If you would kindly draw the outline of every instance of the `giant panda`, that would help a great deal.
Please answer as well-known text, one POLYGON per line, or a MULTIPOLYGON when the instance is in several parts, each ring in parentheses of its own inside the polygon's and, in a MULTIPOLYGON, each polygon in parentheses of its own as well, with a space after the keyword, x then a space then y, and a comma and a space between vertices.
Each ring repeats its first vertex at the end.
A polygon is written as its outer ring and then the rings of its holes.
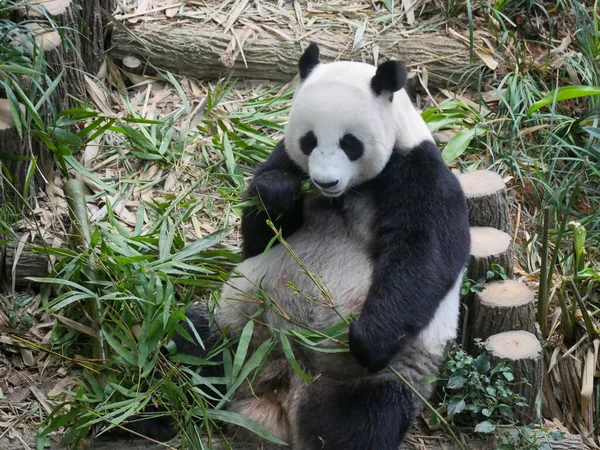
MULTIPOLYGON (((456 336, 459 316, 459 291, 470 248, 467 202, 457 179, 446 166, 428 128, 404 90, 408 72, 400 61, 387 61, 378 66, 348 61, 321 63, 317 44, 310 44, 299 59, 299 77, 283 139, 256 170, 245 195, 245 200, 260 200, 242 211, 243 260, 223 288, 213 317, 217 327, 237 336, 251 318, 256 322, 250 347, 255 348, 279 329, 304 328, 323 330, 347 317, 357 317, 349 324, 348 339, 349 352, 318 352, 299 346, 293 348, 297 362, 313 380, 307 383, 291 368, 282 350, 275 348, 250 386, 242 384, 228 408, 260 424, 296 450, 396 450, 422 407, 420 400, 390 369, 394 369, 426 398, 434 388, 422 379, 437 370, 443 360, 446 344, 456 336), (281 231, 286 244, 273 242, 274 232, 267 220, 281 231), (257 298, 270 298, 278 308, 265 307, 257 298), (301 188, 308 179, 312 190, 306 195, 301 188)), ((213 337, 204 307, 189 310, 190 321, 213 337)), ((179 335, 175 340, 180 351, 194 353, 193 345, 179 335)), ((239 448, 280 448, 269 443, 258 441, 239 448)))

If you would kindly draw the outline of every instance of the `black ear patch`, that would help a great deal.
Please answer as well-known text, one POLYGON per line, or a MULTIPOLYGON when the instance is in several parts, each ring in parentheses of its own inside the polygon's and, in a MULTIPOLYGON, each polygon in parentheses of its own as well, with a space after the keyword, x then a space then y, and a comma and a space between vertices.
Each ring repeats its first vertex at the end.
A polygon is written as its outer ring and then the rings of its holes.
POLYGON ((299 60, 299 64, 300 78, 303 80, 307 78, 310 73, 320 62, 319 58, 320 52, 318 45, 313 41, 304 52, 299 60))
POLYGON ((371 87, 375 94, 379 96, 384 92, 391 94, 401 89, 405 86, 408 76, 407 70, 404 64, 400 61, 388 61, 379 65, 375 75, 371 81, 371 87))

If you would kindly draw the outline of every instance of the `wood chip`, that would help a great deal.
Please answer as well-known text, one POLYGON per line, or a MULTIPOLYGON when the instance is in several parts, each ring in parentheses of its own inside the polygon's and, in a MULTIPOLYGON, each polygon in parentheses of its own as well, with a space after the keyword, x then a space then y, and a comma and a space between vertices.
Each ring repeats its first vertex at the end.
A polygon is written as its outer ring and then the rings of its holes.
POLYGON ((167 9, 166 8, 165 15, 169 18, 170 18, 174 17, 177 13, 181 4, 181 3, 176 0, 167 0, 167 5, 175 5, 171 7, 167 9))
POLYGON ((248 4, 249 0, 238 0, 237 4, 236 4, 231 12, 227 21, 224 26, 224 32, 227 33, 231 29, 245 9, 248 4))

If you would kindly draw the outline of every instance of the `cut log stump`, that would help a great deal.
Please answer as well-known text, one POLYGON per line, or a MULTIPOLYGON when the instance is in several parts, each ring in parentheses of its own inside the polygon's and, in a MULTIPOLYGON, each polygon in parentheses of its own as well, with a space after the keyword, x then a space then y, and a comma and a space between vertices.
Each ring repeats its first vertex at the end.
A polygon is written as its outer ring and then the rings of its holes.
POLYGON ((514 261, 512 241, 511 237, 506 233, 495 228, 487 227, 470 227, 471 241, 471 250, 470 259, 468 267, 468 277, 473 280, 477 281, 485 277, 487 273, 491 268, 492 264, 496 264, 502 267, 509 278, 514 277, 514 261))
POLYGON ((468 173, 459 174, 458 177, 468 202, 470 225, 478 227, 490 227, 498 229, 510 235, 513 229, 510 217, 509 210, 506 187, 504 181, 501 176, 494 172, 486 170, 482 170, 468 173))
POLYGON ((512 390, 525 398, 525 406, 515 406, 515 417, 520 423, 527 424, 537 422, 541 415, 541 394, 543 363, 540 343, 534 334, 524 331, 509 331, 490 336, 486 342, 486 346, 490 353, 491 361, 494 365, 500 362, 507 362, 511 367, 515 378, 512 390))
MULTIPOLYGON (((4 209, 4 204, 11 204, 18 210, 22 209, 26 203, 33 205, 33 196, 35 192, 34 179, 27 180, 29 169, 33 159, 33 153, 24 127, 20 136, 11 112, 8 100, 0 98, 0 162, 8 173, 10 180, 3 180, 2 187, 3 191, 0 197, 0 208, 4 209)), ((4 178, 7 174, 4 170, 0 178, 4 178)), ((23 105, 19 105, 24 112, 23 105)))
POLYGON ((492 335, 508 331, 521 330, 535 334, 535 315, 534 294, 527 286, 514 280, 505 280, 487 283, 482 292, 476 293, 472 305, 472 318, 468 330, 470 337, 466 343, 472 343, 476 337, 485 342, 492 335))
POLYGON ((138 75, 142 75, 143 71, 143 66, 141 61, 137 58, 133 56, 127 56, 122 60, 123 69, 128 72, 134 74, 138 75))
MULTIPOLYGON (((28 23, 25 25, 31 37, 27 37, 23 34, 16 37, 15 41, 19 43, 28 53, 32 54, 37 51, 43 51, 45 60, 52 80, 62 72, 66 62, 63 53, 63 42, 59 32, 38 24, 39 23, 28 23)), ((65 73, 52 94, 49 102, 57 113, 68 108, 67 94, 69 86, 69 77, 65 73)), ((44 109, 40 112, 43 116, 49 113, 44 109)), ((79 89, 84 85, 81 81, 79 89)), ((47 103, 43 108, 48 108, 47 103)), ((48 89, 49 85, 43 87, 48 89)))
MULTIPOLYGON (((33 5, 28 12, 29 17, 33 19, 41 19, 49 15, 56 24, 60 32, 60 40, 53 49, 54 57, 48 62, 53 74, 53 78, 64 70, 62 82, 66 91, 77 99, 84 100, 86 96, 84 73, 84 66, 82 56, 82 39, 79 30, 78 6, 75 0, 51 0, 33 5)), ((70 99, 65 94, 64 101, 67 107, 75 107, 80 105, 74 99, 70 99)))

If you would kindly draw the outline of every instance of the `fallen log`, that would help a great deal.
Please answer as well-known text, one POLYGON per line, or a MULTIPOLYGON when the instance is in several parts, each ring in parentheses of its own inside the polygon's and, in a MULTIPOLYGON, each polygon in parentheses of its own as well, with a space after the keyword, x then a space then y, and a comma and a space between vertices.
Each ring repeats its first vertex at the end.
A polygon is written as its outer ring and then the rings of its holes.
POLYGON ((468 45, 449 34, 441 32, 428 34, 400 36, 394 29, 374 35, 364 36, 365 45, 354 48, 352 35, 338 30, 314 27, 306 38, 299 40, 287 28, 277 29, 277 33, 255 24, 236 29, 236 34, 241 42, 241 47, 230 33, 225 33, 223 27, 209 22, 183 22, 163 20, 164 21, 141 22, 127 29, 121 25, 113 29, 111 54, 118 62, 127 57, 136 57, 150 69, 167 71, 199 79, 216 79, 229 76, 251 79, 289 82, 296 76, 298 60, 302 52, 311 41, 319 42, 322 61, 349 59, 373 63, 375 53, 386 59, 403 59, 411 69, 427 68, 429 86, 442 87, 460 84, 464 88, 471 76, 477 77, 479 72, 470 61, 468 45))

